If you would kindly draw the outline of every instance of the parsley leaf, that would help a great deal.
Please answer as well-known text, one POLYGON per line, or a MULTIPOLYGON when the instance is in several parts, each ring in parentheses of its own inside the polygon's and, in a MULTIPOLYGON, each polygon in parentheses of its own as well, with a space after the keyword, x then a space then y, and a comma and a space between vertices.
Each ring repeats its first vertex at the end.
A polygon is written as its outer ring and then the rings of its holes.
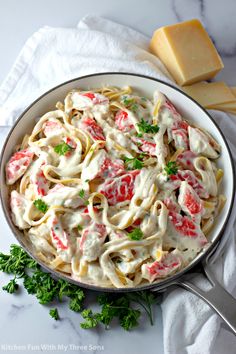
POLYGON ((83 227, 79 224, 77 227, 78 231, 82 231, 83 229, 83 227))
POLYGON ((143 164, 142 160, 141 162, 138 158, 132 158, 124 157, 125 164, 128 170, 142 169, 144 164, 143 164))
POLYGON ((98 317, 98 314, 94 314, 91 309, 86 309, 81 312, 82 317, 86 320, 84 322, 80 324, 81 328, 86 329, 90 329, 96 327, 98 325, 99 321, 97 317, 98 317))
POLYGON ((46 213, 48 209, 48 205, 41 199, 38 199, 33 202, 35 203, 33 203, 38 210, 44 213, 46 213))
POLYGON ((155 125, 151 125, 149 124, 142 118, 140 123, 137 124, 138 127, 140 132, 147 133, 153 133, 153 134, 158 132, 159 130, 159 126, 155 125))
POLYGON ((123 96, 122 99, 122 103, 126 106, 130 105, 130 104, 134 103, 134 98, 126 96, 123 96))
POLYGON ((80 198, 84 198, 85 192, 82 188, 79 192, 79 194, 80 198))
POLYGON ((15 278, 11 280, 10 280, 8 284, 2 287, 2 289, 6 291, 11 294, 16 292, 19 286, 16 282, 15 278))
POLYGON ((143 236, 143 233, 140 228, 135 228, 133 231, 128 233, 127 236, 132 240, 141 240, 143 236))
POLYGON ((18 276, 19 277, 23 277, 25 268, 32 269, 36 269, 38 266, 36 262, 30 257, 28 255, 21 247, 13 243, 10 247, 10 254, 8 255, 1 253, 0 254, 0 271, 2 271, 9 274, 13 274, 18 276))
POLYGON ((59 320, 59 316, 58 311, 55 307, 53 310, 52 308, 49 312, 50 316, 56 320, 59 320))
MULTIPOLYGON (((74 311, 79 312, 83 309, 83 303, 85 296, 84 291, 77 286, 62 279, 56 280, 48 273, 44 272, 36 262, 18 245, 11 245, 10 251, 10 255, 0 253, 0 270, 7 273, 12 273, 15 277, 3 288, 10 293, 14 293, 18 289, 18 285, 16 279, 22 277, 24 278, 24 285, 28 293, 36 296, 40 304, 48 304, 55 300, 62 301, 65 297, 69 298, 69 308, 74 311)), ((157 297, 153 294, 147 291, 140 291, 127 294, 116 295, 104 294, 99 296, 97 300, 101 308, 100 312, 95 313, 90 309, 86 309, 81 313, 84 320, 80 327, 87 329, 95 327, 100 324, 104 324, 107 329, 114 318, 118 319, 120 326, 126 330, 130 330, 138 325, 141 312, 137 305, 146 311, 152 325, 153 321, 152 305, 157 303, 157 297)), ((58 312, 56 308, 52 308, 49 313, 54 320, 59 320, 58 312)), ((134 229, 131 234, 135 235, 136 239, 140 237, 141 229, 134 229)))
POLYGON ((68 152, 72 150, 73 148, 71 146, 64 142, 62 142, 62 143, 55 146, 54 149, 54 150, 58 155, 63 156, 68 152))
POLYGON ((173 174, 175 175, 178 171, 178 167, 176 162, 174 161, 169 161, 166 165, 164 169, 168 175, 172 175, 173 174))

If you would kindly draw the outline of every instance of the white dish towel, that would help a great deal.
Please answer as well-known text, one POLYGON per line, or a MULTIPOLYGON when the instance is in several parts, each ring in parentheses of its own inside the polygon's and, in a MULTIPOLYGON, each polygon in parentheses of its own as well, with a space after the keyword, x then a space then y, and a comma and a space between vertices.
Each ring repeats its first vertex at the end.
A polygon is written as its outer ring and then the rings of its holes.
MULTIPOLYGON (((24 108, 45 91, 62 82, 79 76, 93 73, 110 71, 129 72, 143 74, 171 82, 171 79, 161 62, 147 51, 149 39, 141 34, 129 28, 95 16, 88 15, 79 22, 77 28, 71 29, 44 27, 30 37, 23 48, 10 72, 0 88, 0 126, 11 126, 24 108)), ((190 353, 188 354, 236 354, 236 338, 221 326, 222 322, 212 310, 193 294, 181 289, 167 291, 162 306, 164 330, 164 353, 179 354, 190 353)), ((235 295, 236 261, 235 228, 233 216, 227 232, 230 237, 224 239, 227 244, 215 262, 213 269, 219 281, 231 292, 235 295)), ((236 156, 235 138, 236 128, 235 117, 227 116, 220 112, 212 112, 213 116, 226 136, 232 150, 233 155, 236 156)), ((203 277, 199 276, 196 282, 202 286, 206 285, 203 277)))

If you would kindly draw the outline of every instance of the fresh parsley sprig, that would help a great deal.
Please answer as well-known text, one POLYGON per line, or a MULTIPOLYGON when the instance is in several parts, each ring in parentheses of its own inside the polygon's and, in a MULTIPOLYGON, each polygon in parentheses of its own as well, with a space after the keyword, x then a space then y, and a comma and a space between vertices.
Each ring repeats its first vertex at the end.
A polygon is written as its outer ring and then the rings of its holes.
POLYGON ((56 320, 59 320, 59 317, 58 310, 55 308, 51 309, 49 312, 50 316, 56 320))
POLYGON ((129 170, 142 169, 144 165, 143 161, 142 161, 137 158, 132 158, 124 157, 124 160, 126 168, 129 170))
POLYGON ((159 126, 157 125, 151 125, 149 124, 142 118, 139 124, 138 122, 137 125, 139 129, 139 133, 150 133, 154 134, 158 132, 159 130, 159 126))
POLYGON ((54 149, 54 150, 58 155, 63 156, 68 152, 72 150, 73 148, 71 146, 64 142, 62 142, 62 143, 55 146, 54 149))
POLYGON ((85 193, 84 189, 81 189, 79 192, 79 197, 82 199, 84 199, 84 203, 85 205, 89 205, 89 201, 85 199, 85 193))
MULTIPOLYGON (((23 284, 29 294, 35 295, 40 304, 49 304, 57 300, 61 302, 65 298, 69 298, 69 308, 76 312, 80 312, 85 321, 80 326, 85 329, 93 328, 101 324, 108 328, 113 319, 117 318, 120 324, 126 331, 138 326, 141 313, 141 308, 146 312, 152 325, 153 321, 152 305, 157 302, 156 296, 147 291, 133 292, 129 294, 115 295, 102 294, 96 299, 101 307, 101 312, 94 313, 91 309, 83 309, 83 304, 85 297, 84 291, 77 286, 62 279, 56 280, 48 273, 43 271, 39 265, 18 245, 11 245, 10 250, 10 255, 6 254, 0 253, 0 271, 14 275, 14 279, 11 279, 8 284, 3 287, 3 290, 7 291, 12 294, 17 290, 19 286, 16 281, 19 277, 24 279, 23 284), (139 304, 139 309, 136 308, 139 304)), ((52 308, 49 312, 50 316, 56 320, 60 320, 57 308, 52 308)))
POLYGON ((164 169, 168 176, 169 175, 173 175, 177 174, 178 170, 178 167, 176 161, 169 161, 166 165, 164 169))
POLYGON ((41 199, 38 199, 33 202, 33 203, 36 208, 40 211, 44 213, 46 213, 48 209, 48 205, 41 199))
POLYGON ((143 237, 143 233, 141 229, 140 228, 136 228, 134 229, 126 235, 132 240, 141 240, 143 237))

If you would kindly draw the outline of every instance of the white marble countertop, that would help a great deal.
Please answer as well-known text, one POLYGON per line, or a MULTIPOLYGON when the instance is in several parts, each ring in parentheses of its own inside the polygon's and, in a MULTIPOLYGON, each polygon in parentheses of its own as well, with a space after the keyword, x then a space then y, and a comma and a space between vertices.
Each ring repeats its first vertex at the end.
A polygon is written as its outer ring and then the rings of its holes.
MULTIPOLYGON (((224 70, 218 75, 218 79, 224 80, 229 84, 236 86, 236 43, 235 39, 236 27, 235 15, 236 11, 236 5, 235 0, 216 1, 212 0, 148 0, 137 3, 137 0, 100 0, 96 2, 92 0, 43 0, 39 1, 21 0, 9 0, 1 3, 0 24, 0 82, 4 79, 26 39, 41 26, 45 25, 67 27, 74 27, 82 16, 88 13, 97 14, 130 26, 150 36, 157 27, 196 17, 202 21, 213 39, 223 59, 225 66, 224 70)), ((155 313, 155 324, 152 328, 144 319, 139 329, 127 333, 115 326, 109 332, 102 329, 90 331, 84 331, 79 327, 80 316, 67 309, 64 305, 60 306, 62 321, 56 322, 49 317, 47 307, 39 305, 33 297, 28 295, 23 291, 18 295, 10 295, 0 290, 0 352, 21 352, 34 353, 40 351, 44 353, 58 353, 64 349, 67 353, 78 352, 85 353, 124 354, 128 353, 143 354, 146 350, 150 354, 163 354, 161 309, 157 305, 155 313), (57 345, 62 345, 61 349, 57 345)), ((10 244, 16 242, 7 225, 0 208, 0 221, 1 227, 0 236, 0 250, 8 253, 10 244)), ((2 146, 9 128, 0 128, 0 142, 2 146)), ((6 281, 6 277, 0 273, 0 288, 6 281)), ((217 346, 225 348, 219 337, 217 346)))

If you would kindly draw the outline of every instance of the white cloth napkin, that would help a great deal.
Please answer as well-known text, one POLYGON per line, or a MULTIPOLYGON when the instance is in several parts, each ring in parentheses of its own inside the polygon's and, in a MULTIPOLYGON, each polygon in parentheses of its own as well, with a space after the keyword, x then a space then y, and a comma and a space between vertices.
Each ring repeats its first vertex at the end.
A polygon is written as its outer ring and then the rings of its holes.
MULTIPOLYGON (((0 88, 0 126, 12 125, 24 108, 45 91, 62 82, 82 75, 99 72, 111 71, 140 73, 171 82, 171 78, 160 61, 147 51, 149 39, 141 34, 129 28, 95 16, 88 15, 79 22, 77 28, 71 29, 44 27, 30 37, 23 48, 10 72, 0 88)), ((222 322, 216 314, 201 300, 187 291, 180 289, 167 291, 162 306, 164 330, 164 353, 179 354, 207 354, 227 352, 227 354, 235 354, 236 338, 219 326, 222 322)), ((230 236, 224 239, 227 244, 222 252, 215 261, 213 269, 219 281, 231 292, 235 291, 236 261, 235 228, 233 217, 226 233, 230 236)), ((226 136, 232 150, 233 155, 236 156, 236 148, 234 144, 236 129, 235 119, 220 112, 211 112, 226 136)), ((204 287, 206 282, 202 276, 198 276, 197 283, 204 287)))

